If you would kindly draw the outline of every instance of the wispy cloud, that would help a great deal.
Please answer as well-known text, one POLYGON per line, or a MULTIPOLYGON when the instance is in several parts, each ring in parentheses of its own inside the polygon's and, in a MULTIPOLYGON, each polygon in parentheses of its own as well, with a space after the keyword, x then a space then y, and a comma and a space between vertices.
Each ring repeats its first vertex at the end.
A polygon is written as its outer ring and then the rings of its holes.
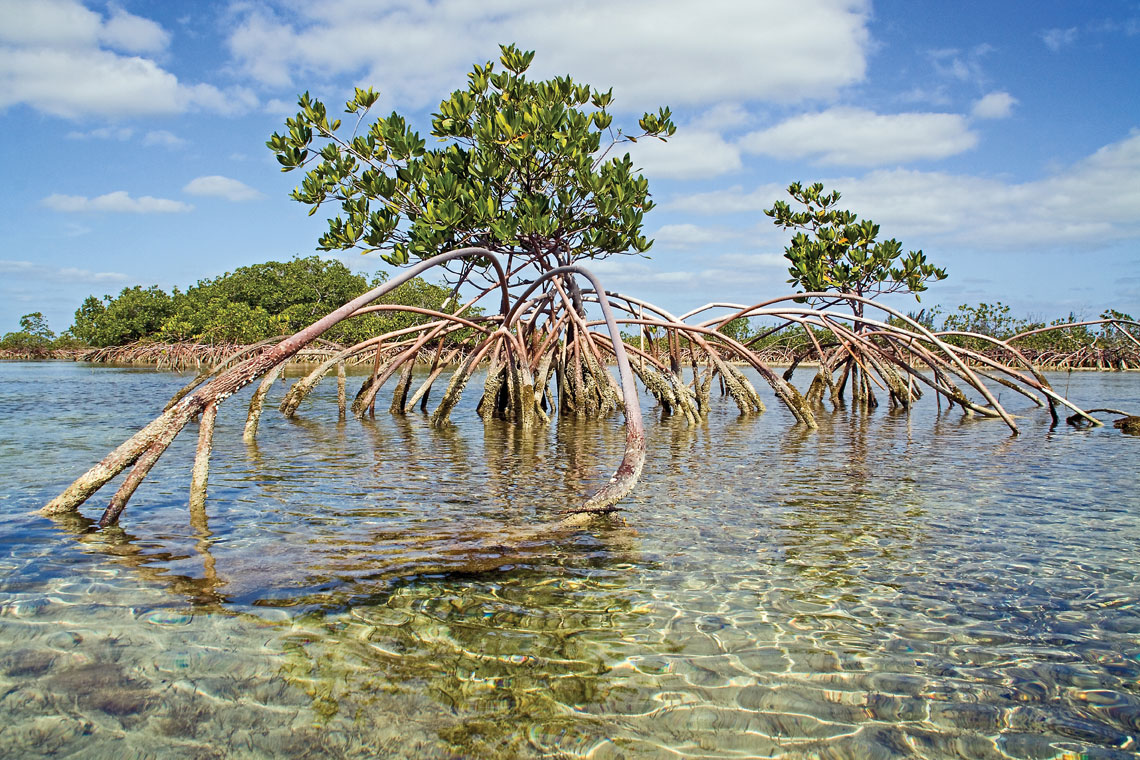
POLYGON ((145 135, 142 142, 144 146, 158 146, 170 148, 179 148, 188 144, 186 140, 177 136, 170 132, 165 130, 152 130, 145 135))
POLYGON ((928 51, 927 56, 937 74, 943 78, 959 82, 985 86, 988 80, 983 64, 983 59, 994 50, 993 46, 983 43, 966 50, 954 48, 939 49, 928 51))
POLYGON ((115 191, 110 193, 92 198, 84 196, 57 194, 49 195, 41 201, 42 205, 56 211, 72 213, 79 212, 144 213, 176 213, 187 212, 193 209, 192 205, 180 201, 144 196, 132 198, 127 191, 115 191))
POLYGON ((1048 49, 1054 52, 1058 52, 1064 48, 1073 45, 1078 37, 1079 31, 1077 27, 1071 27, 1069 28, 1054 28, 1042 31, 1040 34, 1042 40, 1048 49))
POLYGON ((65 138, 75 140, 104 139, 123 141, 128 140, 133 136, 134 132, 133 128, 127 127, 113 127, 109 126, 85 131, 80 131, 74 130, 67 133, 65 138))
POLYGON ((61 283, 111 283, 126 282, 131 279, 128 275, 116 272, 98 272, 72 267, 55 267, 28 261, 8 260, 0 260, 0 272, 7 277, 61 283))
POLYGON ((652 234, 657 245, 679 248, 703 247, 720 243, 740 237, 740 232, 732 229, 721 227, 700 226, 689 223, 663 225, 652 234))
MULTIPOLYGON (((643 291, 647 288, 652 291, 672 294, 671 301, 677 301, 680 290, 698 292, 706 288, 714 288, 723 298, 754 301, 758 291, 781 285, 786 278, 787 261, 781 253, 766 251, 743 252, 732 251, 705 257, 691 268, 665 268, 656 260, 619 256, 593 262, 590 268, 602 279, 606 289, 643 291)), ((683 304, 687 300, 681 296, 680 300, 683 304)))

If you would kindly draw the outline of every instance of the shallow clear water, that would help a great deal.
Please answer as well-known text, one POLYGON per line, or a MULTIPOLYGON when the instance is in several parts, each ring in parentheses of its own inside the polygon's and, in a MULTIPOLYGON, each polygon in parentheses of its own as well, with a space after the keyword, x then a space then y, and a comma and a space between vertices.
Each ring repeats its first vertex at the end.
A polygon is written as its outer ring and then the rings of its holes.
MULTIPOLYGON (((668 757, 973 758, 1134 757, 1140 745, 1140 439, 1110 428, 1048 430, 1048 414, 1003 394, 1002 401, 1025 416, 1017 439, 999 422, 963 419, 924 397, 910 416, 885 411, 824 413, 819 431, 800 430, 773 399, 766 415, 742 421, 727 400, 700 427, 656 417, 648 403, 650 460, 621 523, 575 532, 534 533, 608 477, 623 449, 621 422, 560 421, 534 438, 475 417, 476 381, 443 434, 418 416, 337 423, 334 379, 327 379, 291 422, 267 409, 256 448, 240 440, 248 389, 221 408, 206 513, 190 515, 186 498, 195 434, 188 428, 136 494, 116 530, 92 529, 114 484, 72 519, 48 520, 34 511, 154 415, 187 378, 176 374, 60 363, 0 363, 0 755, 66 757, 668 757)), ((1054 386, 1088 405, 1140 410, 1140 374, 1054 375, 1054 386)))

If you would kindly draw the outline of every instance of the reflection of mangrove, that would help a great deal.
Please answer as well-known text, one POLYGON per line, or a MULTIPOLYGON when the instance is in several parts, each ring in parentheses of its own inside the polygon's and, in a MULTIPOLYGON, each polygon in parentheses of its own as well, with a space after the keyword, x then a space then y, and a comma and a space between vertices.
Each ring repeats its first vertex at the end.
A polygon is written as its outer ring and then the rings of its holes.
MULTIPOLYGON (((307 578, 307 589, 333 582, 333 589, 272 592, 253 604, 309 610, 291 626, 277 627, 273 645, 284 653, 283 681, 309 695, 311 708, 329 730, 338 722, 351 723, 354 735, 399 733, 431 755, 443 745, 449 753, 472 757, 524 754, 601 741, 607 733, 599 706, 628 699, 630 688, 608 674, 614 642, 645 623, 632 594, 623 587, 627 576, 609 569, 636 561, 637 538, 616 526, 589 536, 591 552, 576 552, 573 547, 585 534, 505 527, 500 521, 421 525, 422 533, 375 530, 358 539, 338 540, 336 531, 320 536, 322 555, 304 557, 319 564, 281 569, 307 578)), ((55 522, 89 550, 103 553, 197 610, 246 618, 222 592, 210 550, 211 531, 202 513, 195 512, 192 531, 207 570, 205 579, 165 573, 157 565, 183 558, 117 528, 96 530, 96 522, 78 515, 58 516, 55 522)), ((170 706, 163 724, 173 731, 193 730, 178 723, 188 709, 204 720, 210 711, 181 704, 170 706)))
MULTIPOLYGON (((225 579, 218 576, 215 561, 210 551, 211 536, 204 512, 196 510, 192 512, 191 523, 195 535, 194 549, 202 559, 203 577, 198 578, 182 574, 171 573, 162 565, 186 559, 189 555, 179 554, 172 550, 145 550, 139 545, 144 542, 139 537, 119 528, 99 531, 97 522, 77 513, 55 516, 53 520, 60 530, 72 535, 85 551, 102 554, 117 564, 130 568, 144 581, 168 588, 179 599, 209 612, 224 612, 229 597, 220 590, 226 585, 225 579)), ((146 546, 153 546, 153 539, 147 539, 146 546)))
MULTIPOLYGON (((833 590, 864 585, 867 581, 859 574, 870 560, 896 560, 904 557, 918 539, 916 521, 922 514, 922 499, 912 478, 890 479, 878 474, 877 458, 891 455, 875 447, 875 432, 868 417, 840 410, 832 413, 830 424, 820 424, 816 456, 822 458, 833 452, 842 452, 845 459, 841 477, 813 477, 807 473, 789 481, 783 491, 781 502, 793 509, 783 527, 781 543, 788 566, 812 580, 812 586, 826 596, 833 590)), ((807 444, 801 439, 786 442, 794 450, 807 444)), ((810 598, 811 592, 804 590, 804 598, 810 598)))
MULTIPOLYGON (((145 580, 159 582, 195 604, 214 605, 232 601, 235 593, 243 602, 269 606, 338 608, 356 598, 381 593, 400 578, 438 574, 486 572, 513 566, 542 564, 558 554, 560 544, 577 540, 580 528, 558 522, 548 525, 542 517, 557 513, 561 502, 550 494, 550 480, 530 478, 528 489, 519 486, 523 473, 542 469, 532 440, 512 436, 509 426, 488 425, 487 431, 499 430, 506 441, 489 432, 486 486, 471 492, 482 468, 473 466, 464 436, 455 429, 425 431, 422 420, 411 418, 380 424, 366 421, 363 440, 376 462, 371 477, 361 480, 358 467, 343 465, 342 478, 330 477, 319 460, 324 486, 319 490, 298 489, 293 466, 276 458, 271 468, 251 450, 253 468, 226 477, 256 487, 256 494, 243 496, 240 503, 299 524, 294 529, 273 530, 256 557, 234 554, 229 562, 213 557, 214 536, 204 505, 192 505, 186 538, 172 539, 168 530, 163 541, 186 542, 201 558, 204 578, 173 574, 161 566, 185 561, 190 555, 161 547, 152 536, 144 540, 116 528, 100 532, 96 523, 78 513, 53 516, 53 520, 89 549, 98 550, 139 571, 145 580), (348 490, 349 498, 328 498, 330 491, 348 490), (296 533, 304 536, 299 543, 288 537, 296 533), (277 502, 268 511, 264 500, 277 502), (219 591, 229 583, 229 594, 219 591)), ((320 424, 293 422, 289 426, 306 434, 288 436, 303 453, 347 452, 330 439, 339 436, 320 424)), ((597 474, 589 468, 567 476, 569 494, 597 474)), ((566 466, 556 455, 543 455, 552 477, 566 466)), ((607 540, 620 540, 619 523, 615 522, 607 540)), ((241 518, 240 511, 224 518, 231 522, 241 518)), ((621 446, 615 435, 609 447, 621 446)))

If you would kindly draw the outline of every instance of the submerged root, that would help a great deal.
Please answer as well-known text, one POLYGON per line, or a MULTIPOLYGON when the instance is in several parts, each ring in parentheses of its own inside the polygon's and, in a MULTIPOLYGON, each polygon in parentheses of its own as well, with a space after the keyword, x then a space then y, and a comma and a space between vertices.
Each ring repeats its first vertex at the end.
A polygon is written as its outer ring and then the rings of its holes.
POLYGON ((426 411, 426 406, 429 400, 431 388, 438 377, 444 370, 446 366, 457 354, 457 350, 453 350, 442 362, 438 362, 427 378, 414 393, 408 402, 405 408, 405 413, 411 412, 418 402, 420 403, 421 411, 426 411))
POLYGON ((351 413, 358 418, 363 418, 373 406, 376 397, 383 386, 399 366, 405 355, 401 354, 385 363, 378 363, 372 374, 366 379, 351 406, 351 413))
POLYGON ((344 364, 345 360, 364 351, 380 341, 374 340, 338 352, 324 361, 303 378, 297 381, 287 392, 279 408, 282 414, 288 418, 293 417, 301 402, 307 397, 334 365, 338 367, 338 393, 341 379, 344 375, 344 364))
POLYGON ((694 392, 680 376, 674 372, 666 373, 666 378, 671 387, 678 408, 690 424, 695 424, 702 418, 694 392))
POLYGON ((679 403, 674 392, 672 384, 655 367, 647 365, 634 366, 634 371, 647 389, 657 400, 661 404, 666 415, 672 414, 674 409, 679 403))
POLYGON ((479 349, 473 352, 460 366, 453 375, 442 397, 439 405, 431 416, 431 423, 433 427, 439 428, 448 426, 450 422, 450 414, 458 402, 476 365, 480 362, 492 345, 488 342, 479 349))
MULTIPOLYGON (((696 384, 696 388, 697 402, 703 418, 707 418, 711 405, 711 385, 715 371, 711 363, 696 384)), ((694 364, 694 375, 698 376, 698 368, 694 364)))
POLYGON ((344 360, 337 363, 337 388, 338 410, 338 419, 343 421, 346 417, 347 400, 346 391, 346 373, 344 360))
POLYGON ((765 412, 765 407, 753 385, 748 380, 736 367, 716 357, 714 361, 724 383, 725 388, 738 407, 742 415, 758 414, 765 412))
POLYGON ((825 393, 830 389, 832 382, 830 371, 821 368, 814 376, 805 397, 806 402, 817 405, 822 403, 825 393))
POLYGON ((550 419, 547 413, 546 407, 548 395, 547 388, 555 356, 554 350, 548 350, 541 359, 534 376, 535 380, 536 416, 544 423, 548 423, 550 419))
POLYGON ((526 365, 521 363, 512 362, 510 372, 512 392, 512 397, 517 411, 514 419, 522 428, 527 429, 533 428, 541 418, 541 414, 535 392, 534 379, 526 365))
MULTIPOLYGON (((133 467, 114 494, 99 523, 101 528, 116 524, 129 499, 181 430, 190 420, 191 414, 188 406, 173 409, 169 419, 164 415, 153 423, 156 427, 133 457, 122 450, 135 441, 134 437, 76 482, 66 491, 46 506, 43 511, 48 514, 56 514, 74 509, 114 476, 133 463, 133 467)), ((148 427, 139 433, 148 432, 148 427)))
POLYGON ((199 436, 195 459, 193 466, 189 500, 189 505, 192 510, 198 510, 204 507, 206 497, 209 469, 209 463, 212 451, 212 444, 217 412, 217 402, 207 404, 200 417, 199 426, 199 436))
MULTIPOLYGON (((137 463, 144 455, 153 456, 155 461, 174 438, 189 421, 192 414, 191 408, 185 404, 166 411, 125 442, 77 479, 63 492, 42 508, 42 513, 50 515, 72 512, 108 482, 128 467, 137 463)), ((133 487, 127 488, 126 481, 120 489, 127 499, 152 466, 152 461, 150 466, 135 469, 140 472, 133 487)))
POLYGON ((403 415, 413 375, 414 365, 414 361, 407 361, 403 366, 400 376, 393 394, 393 398, 389 408, 389 413, 395 415, 403 415))
POLYGON ((506 368, 505 364, 499 360, 498 352, 494 353, 486 375, 483 394, 477 406, 476 410, 485 422, 498 417, 505 417, 506 402, 501 397, 504 387, 506 368))
POLYGON ((279 378, 284 366, 279 364, 268 372, 252 396, 243 433, 243 438, 246 443, 253 443, 256 439, 265 399, 271 389, 273 384, 279 378))
POLYGON ((617 383, 605 368, 598 360, 593 351, 589 350, 583 352, 585 363, 585 367, 590 379, 589 383, 590 405, 596 415, 604 417, 619 411, 622 407, 622 401, 617 388, 617 383))

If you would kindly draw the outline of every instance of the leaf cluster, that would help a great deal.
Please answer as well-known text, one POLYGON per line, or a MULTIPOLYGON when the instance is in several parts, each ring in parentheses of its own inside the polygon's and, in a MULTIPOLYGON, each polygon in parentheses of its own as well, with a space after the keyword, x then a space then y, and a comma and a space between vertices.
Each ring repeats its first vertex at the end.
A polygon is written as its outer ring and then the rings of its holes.
POLYGON ((879 241, 879 224, 860 218, 853 212, 836 208, 841 196, 837 190, 827 194, 821 182, 806 186, 794 182, 787 190, 797 208, 782 200, 777 200, 772 208, 764 211, 780 228, 796 230, 790 245, 785 248, 785 256, 790 262, 788 282, 804 292, 832 291, 872 298, 886 293, 905 292, 917 294, 927 289, 927 281, 946 279, 946 271, 930 264, 921 250, 904 253, 901 244, 895 238, 879 241))
POLYGON ((358 248, 365 252, 378 251, 389 264, 400 265, 456 247, 475 245, 534 258, 552 254, 558 263, 628 251, 647 252, 652 242, 642 235, 643 214, 653 207, 646 178, 636 174, 629 155, 606 158, 615 145, 647 137, 666 138, 676 132, 668 108, 641 117, 639 134, 627 134, 612 126, 612 91, 602 92, 564 77, 532 82, 525 74, 535 54, 502 45, 499 70, 493 62, 473 66, 466 88, 454 91, 433 115, 430 134, 440 144, 430 148, 398 113, 365 121, 380 95, 371 89, 357 89, 344 111, 356 117, 352 130, 344 130, 340 119, 329 120, 326 105, 305 93, 299 97, 300 112, 266 143, 286 172, 307 167, 307 174, 291 196, 315 212, 328 201, 341 207, 318 242, 322 250, 358 248))

